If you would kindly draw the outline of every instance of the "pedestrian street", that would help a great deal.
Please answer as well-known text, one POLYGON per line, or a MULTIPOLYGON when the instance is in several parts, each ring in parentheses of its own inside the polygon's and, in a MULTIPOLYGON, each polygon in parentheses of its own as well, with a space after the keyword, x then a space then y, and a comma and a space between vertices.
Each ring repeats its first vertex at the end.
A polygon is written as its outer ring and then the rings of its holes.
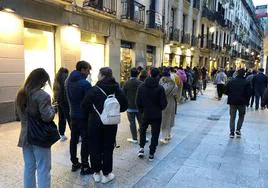
MULTIPOLYGON (((268 188, 268 110, 263 110, 255 111, 249 108, 242 129, 242 137, 233 139, 229 138, 229 108, 226 102, 226 95, 221 101, 215 100, 215 86, 209 85, 208 89, 194 101, 187 102, 178 106, 178 112, 176 116, 176 124, 172 131, 172 140, 168 145, 159 144, 153 163, 148 161, 148 143, 145 147, 145 158, 141 159, 136 156, 140 146, 127 142, 127 138, 131 136, 127 120, 125 114, 122 122, 119 126, 117 138, 117 147, 114 153, 114 173, 116 177, 113 181, 104 185, 100 183, 95 184, 92 176, 80 176, 79 172, 71 172, 71 163, 69 159, 69 139, 65 142, 59 142, 54 145, 52 151, 52 188, 59 188, 102 187, 116 188, 132 187, 141 188, 141 187, 198 188, 268 188)), ((23 186, 23 161, 21 148, 16 147, 18 141, 20 126, 19 121, 0 125, 0 188, 18 188, 23 186)), ((66 136, 70 138, 69 129, 66 136)), ((150 139, 149 131, 148 135, 150 139)))

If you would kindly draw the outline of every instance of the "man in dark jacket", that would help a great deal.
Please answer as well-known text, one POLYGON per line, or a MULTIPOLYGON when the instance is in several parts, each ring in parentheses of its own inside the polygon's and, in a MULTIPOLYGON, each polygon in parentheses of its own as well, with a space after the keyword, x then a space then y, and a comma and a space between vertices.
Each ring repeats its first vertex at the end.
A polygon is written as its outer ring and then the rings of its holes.
POLYGON ((130 80, 127 81, 124 87, 124 92, 127 98, 128 102, 128 108, 127 113, 128 119, 130 123, 130 129, 132 137, 127 139, 128 141, 136 144, 137 142, 138 144, 137 137, 136 119, 136 117, 140 126, 141 124, 141 116, 137 108, 135 100, 136 98, 138 87, 143 83, 137 79, 137 77, 139 73, 137 69, 136 68, 132 68, 131 71, 131 76, 130 80))
POLYGON ((151 76, 146 79, 145 81, 138 89, 136 100, 136 102, 139 112, 142 113, 142 124, 140 128, 140 148, 138 156, 143 159, 144 155, 144 148, 146 141, 146 131, 150 123, 151 126, 152 136, 151 140, 149 160, 151 161, 154 159, 154 155, 158 142, 159 137, 162 118, 162 111, 167 107, 167 101, 164 89, 163 87, 159 85, 158 79, 161 72, 156 68, 151 69, 151 76))
MULTIPOLYGON (((260 68, 258 74, 253 78, 252 83, 254 89, 255 99, 255 110, 258 110, 259 108, 259 102, 260 98, 262 99, 264 92, 264 91, 267 87, 267 77, 264 73, 264 69, 262 68, 260 68)), ((262 107, 263 109, 263 106, 262 107)))
POLYGON ((241 130, 245 115, 246 111, 246 107, 249 103, 249 101, 251 94, 251 88, 250 84, 244 77, 245 73, 245 69, 241 69, 237 71, 238 74, 235 79, 234 79, 229 82, 228 83, 226 87, 226 91, 225 91, 228 96, 227 104, 231 105, 230 106, 230 138, 234 138, 235 124, 236 114, 237 110, 239 113, 239 117, 237 125, 236 132, 237 137, 241 137, 241 130))
POLYGON ((81 175, 91 174, 92 172, 89 166, 88 159, 89 155, 87 141, 88 143, 87 128, 87 117, 81 107, 81 103, 88 90, 92 87, 86 79, 91 69, 90 63, 83 61, 79 61, 76 66, 76 70, 73 71, 67 79, 65 84, 67 96, 70 108, 71 124, 72 125, 70 145, 70 150, 71 160, 73 164, 72 167, 72 172, 76 171, 81 167, 81 175), (82 168, 78 160, 77 155, 77 145, 79 141, 80 136, 82 137, 81 152, 82 168))

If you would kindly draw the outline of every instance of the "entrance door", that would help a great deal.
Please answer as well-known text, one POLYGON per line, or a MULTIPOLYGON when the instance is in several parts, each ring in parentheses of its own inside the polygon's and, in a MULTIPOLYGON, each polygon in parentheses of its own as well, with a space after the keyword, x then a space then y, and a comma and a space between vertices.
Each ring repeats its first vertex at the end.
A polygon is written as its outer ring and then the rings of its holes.
MULTIPOLYGON (((25 79, 31 72, 31 71, 37 68, 44 68, 48 73, 50 77, 51 82, 55 81, 54 80, 55 70, 54 45, 54 33, 52 32, 44 31, 36 29, 25 28, 24 31, 24 45, 25 49, 24 53, 25 57, 25 79)), ((52 94, 52 90, 45 90, 51 94, 52 94)))
POLYGON ((85 61, 89 62, 92 68, 91 73, 91 82, 93 86, 98 80, 98 75, 100 68, 104 67, 104 45, 102 44, 91 43, 85 42, 81 42, 81 60, 85 60, 85 61))

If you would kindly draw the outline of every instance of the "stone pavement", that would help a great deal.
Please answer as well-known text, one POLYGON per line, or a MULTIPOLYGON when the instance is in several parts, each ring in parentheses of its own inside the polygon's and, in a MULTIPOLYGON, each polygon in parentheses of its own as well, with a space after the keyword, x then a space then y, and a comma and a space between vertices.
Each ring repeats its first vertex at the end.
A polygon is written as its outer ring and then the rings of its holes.
MULTIPOLYGON (((117 142, 119 148, 115 149, 114 158, 114 172, 117 178, 107 185, 95 184, 91 176, 81 177, 78 172, 74 173, 70 172, 71 164, 69 160, 69 142, 59 142, 53 146, 52 183, 53 188, 107 187, 111 188, 124 187, 134 187, 138 188, 145 187, 198 188, 268 188, 268 120, 267 111, 254 111, 248 109, 242 133, 242 139, 229 139, 229 129, 228 124, 229 120, 228 107, 226 104, 226 98, 221 101, 214 100, 215 88, 210 86, 203 96, 199 96, 197 101, 187 103, 179 105, 176 117, 176 124, 173 130, 173 137, 171 142, 167 145, 159 145, 154 162, 148 162, 148 145, 146 145, 146 158, 142 160, 137 157, 138 146, 127 142, 126 139, 131 136, 125 116, 123 122, 119 127, 117 142), (210 120, 212 116, 218 116, 220 120, 210 120)), ((19 122, 0 125, 0 188, 9 187, 22 187, 23 169, 23 162, 21 149, 16 146, 19 133, 19 122)))

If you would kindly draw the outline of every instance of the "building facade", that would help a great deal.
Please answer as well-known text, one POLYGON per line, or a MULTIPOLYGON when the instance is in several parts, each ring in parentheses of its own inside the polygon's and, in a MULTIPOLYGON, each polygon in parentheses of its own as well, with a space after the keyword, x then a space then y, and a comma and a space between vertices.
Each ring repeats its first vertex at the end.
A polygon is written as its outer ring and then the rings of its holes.
POLYGON ((108 0, 90 1, 78 0, 74 1, 70 0, 24 0, 0 1, 1 10, 0 18, 2 24, 0 31, 0 122, 7 122, 15 119, 14 101, 17 91, 32 70, 39 67, 45 68, 53 82, 55 74, 60 67, 64 67, 73 70, 77 61, 82 60, 88 61, 92 67, 92 83, 96 82, 99 68, 105 66, 109 66, 113 69, 115 78, 119 82, 123 82, 129 77, 129 69, 133 66, 160 66, 162 61, 164 42, 164 32, 162 28, 164 5, 164 1, 160 0, 139 0, 135 1, 125 0, 108 0))

